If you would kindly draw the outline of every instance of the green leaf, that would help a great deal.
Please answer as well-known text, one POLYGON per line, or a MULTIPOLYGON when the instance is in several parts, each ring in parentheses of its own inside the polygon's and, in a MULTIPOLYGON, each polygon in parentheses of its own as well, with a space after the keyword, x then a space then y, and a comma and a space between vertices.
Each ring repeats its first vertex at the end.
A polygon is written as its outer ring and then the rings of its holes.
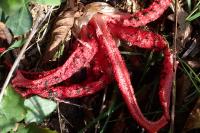
POLYGON ((28 110, 27 114, 25 118, 25 122, 28 123, 34 122, 38 123, 42 122, 45 117, 46 117, 56 109, 56 103, 53 101, 52 101, 45 99, 42 98, 37 96, 34 96, 30 98, 25 100, 24 104, 28 109, 28 110))
POLYGON ((18 40, 14 42, 8 49, 10 50, 21 47, 22 45, 23 47, 23 45, 25 41, 26 40, 18 40))
POLYGON ((19 127, 15 133, 58 133, 55 131, 53 131, 47 128, 41 128, 34 124, 33 124, 26 126, 22 124, 20 124, 19 127))
POLYGON ((48 5, 53 6, 59 6, 61 4, 62 0, 32 0, 32 1, 37 3, 40 4, 48 5))
POLYGON ((20 47, 23 46, 23 45, 25 41, 26 40, 18 40, 16 41, 7 49, 2 53, 0 54, 0 58, 6 53, 9 51, 20 47))
POLYGON ((27 32, 29 31, 32 26, 32 17, 29 11, 25 5, 19 10, 19 11, 14 14, 15 15, 9 16, 9 17, 6 22, 7 27, 9 27, 15 36, 16 35, 22 35, 27 32))
POLYGON ((11 15, 18 11, 24 4, 24 0, 0 0, 0 6, 4 12, 8 15, 11 15))
POLYGON ((10 85, 6 88, 6 89, 2 102, 0 105, 0 131, 1 133, 5 133, 9 131, 13 128, 14 128, 15 124, 20 121, 24 119, 25 118, 26 110, 24 106, 24 101, 21 96, 14 91, 10 85))

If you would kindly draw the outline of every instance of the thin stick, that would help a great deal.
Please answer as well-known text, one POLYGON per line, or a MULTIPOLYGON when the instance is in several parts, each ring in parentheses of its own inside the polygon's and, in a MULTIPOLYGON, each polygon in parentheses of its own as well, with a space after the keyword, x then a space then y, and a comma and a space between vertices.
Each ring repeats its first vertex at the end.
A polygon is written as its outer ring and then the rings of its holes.
POLYGON ((174 17, 175 23, 175 30, 173 42, 174 47, 173 48, 173 71, 174 73, 173 78, 172 93, 172 102, 171 117, 170 132, 170 133, 174 133, 174 126, 175 116, 175 112, 176 96, 176 73, 177 63, 176 58, 177 42, 176 37, 177 39, 177 25, 178 27, 177 23, 178 24, 177 20, 178 22, 177 16, 178 2, 179 1, 175 0, 175 13, 174 17))
POLYGON ((65 101, 60 99, 56 99, 55 100, 60 102, 58 103, 64 103, 70 105, 72 105, 76 107, 83 108, 87 108, 78 104, 72 103, 69 101, 65 101))
POLYGON ((41 25, 45 20, 50 13, 51 11, 52 13, 53 8, 51 7, 47 13, 46 15, 45 15, 41 13, 40 13, 35 22, 35 24, 34 24, 30 34, 29 35, 29 36, 26 42, 23 46, 19 54, 11 68, 5 81, 1 90, 0 97, 0 103, 1 103, 3 96, 7 86, 8 86, 9 83, 15 70, 20 62, 20 61, 26 50, 30 42, 35 34, 38 30, 41 25))
POLYGON ((60 110, 59 106, 59 102, 57 100, 57 108, 58 116, 59 120, 60 132, 63 133, 62 123, 60 110))

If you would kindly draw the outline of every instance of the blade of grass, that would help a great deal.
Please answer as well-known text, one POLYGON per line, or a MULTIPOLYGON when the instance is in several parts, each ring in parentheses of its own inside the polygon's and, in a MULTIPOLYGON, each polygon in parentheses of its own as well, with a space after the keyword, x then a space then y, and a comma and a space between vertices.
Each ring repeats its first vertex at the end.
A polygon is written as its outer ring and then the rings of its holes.
POLYGON ((152 86, 152 92, 149 97, 149 101, 147 105, 145 110, 146 110, 148 111, 144 114, 148 114, 150 112, 151 108, 151 107, 153 104, 154 96, 155 98, 156 94, 157 87, 159 83, 159 79, 158 78, 152 81, 153 88, 152 86))
POLYGON ((176 101, 176 78, 177 62, 177 54, 176 56, 177 48, 177 41, 178 27, 177 29, 178 25, 178 17, 177 13, 178 9, 178 0, 175 0, 174 7, 175 5, 174 18, 175 22, 174 29, 173 47, 173 52, 172 50, 173 56, 173 76, 172 87, 171 98, 172 96, 171 101, 172 101, 171 104, 172 102, 171 111, 171 119, 170 128, 169 132, 172 133, 174 133, 175 129, 174 126, 175 128, 174 124, 175 126, 174 122, 175 124, 175 113, 176 107, 175 109, 176 105, 175 107, 176 101))
POLYGON ((137 52, 132 52, 124 51, 120 51, 121 54, 126 55, 135 55, 144 56, 144 54, 137 52))
MULTIPOLYGON (((145 116, 152 115, 159 115, 163 113, 163 111, 161 110, 157 110, 159 111, 147 112, 149 113, 144 113, 145 116)), ((126 121, 124 120, 132 119, 132 117, 124 117, 119 119, 121 120, 126 121)), ((110 120, 108 123, 116 122, 120 120, 118 119, 112 119, 114 120, 110 120)))
POLYGON ((137 89, 140 85, 141 87, 141 84, 143 81, 145 77, 145 76, 149 70, 150 69, 150 65, 153 55, 154 52, 152 50, 148 57, 147 62, 146 64, 143 72, 140 80, 137 86, 137 89))
POLYGON ((123 103, 120 104, 113 108, 112 112, 109 112, 109 109, 108 111, 103 113, 100 115, 95 119, 91 122, 85 127, 78 132, 81 133, 82 133, 87 129, 91 127, 100 120, 101 120, 110 115, 113 113, 123 105, 123 103))
POLYGON ((179 57, 179 60, 182 66, 185 73, 187 74, 193 85, 199 94, 200 94, 200 88, 197 84, 196 82, 199 82, 200 84, 200 78, 198 76, 190 66, 181 59, 179 57), (190 71, 187 70, 188 68, 189 70, 190 71), (192 76, 191 74, 192 72, 192 76))
MULTIPOLYGON (((190 13, 186 19, 187 21, 191 21, 195 19, 191 19, 191 18, 195 12, 199 10, 200 0, 199 1, 195 6, 191 13, 190 13)), ((199 12, 198 11, 198 13, 199 13, 199 12)), ((194 18, 194 17, 193 16, 193 18, 194 18)))
POLYGON ((107 113, 107 115, 108 115, 104 124, 100 132, 100 133, 104 133, 107 125, 112 115, 111 115, 114 109, 116 102, 116 96, 115 93, 112 99, 112 103, 107 113))
POLYGON ((181 63, 185 65, 191 72, 195 77, 195 78, 200 84, 200 79, 198 75, 196 73, 186 62, 181 59, 179 59, 181 63))
POLYGON ((193 15, 186 20, 191 21, 192 21, 198 18, 199 16, 200 18, 200 12, 197 12, 197 13, 193 15))
POLYGON ((85 127, 78 132, 81 133, 82 133, 86 131, 86 129, 90 128, 91 127, 96 123, 101 120, 107 117, 109 117, 107 119, 107 123, 106 121, 103 128, 103 132, 105 130, 105 126, 106 126, 109 119, 112 114, 123 105, 123 103, 119 104, 116 106, 117 99, 116 96, 116 91, 114 91, 113 98, 112 97, 113 100, 111 105, 108 110, 108 111, 105 112, 100 114, 99 116, 88 124, 85 126, 87 127, 85 127))

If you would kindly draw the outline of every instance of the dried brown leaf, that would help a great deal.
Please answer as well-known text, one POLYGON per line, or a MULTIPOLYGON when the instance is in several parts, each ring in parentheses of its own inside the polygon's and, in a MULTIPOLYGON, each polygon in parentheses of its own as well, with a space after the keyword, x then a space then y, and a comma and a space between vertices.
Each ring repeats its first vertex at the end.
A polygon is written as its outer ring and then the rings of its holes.
POLYGON ((191 112, 187 120, 184 128, 184 132, 186 132, 193 129, 200 128, 200 97, 197 101, 195 106, 191 112))
POLYGON ((2 44, 4 40, 5 41, 9 44, 10 44, 12 40, 12 36, 10 32, 4 23, 0 22, 0 45, 2 45, 1 42, 2 44))
POLYGON ((121 112, 118 117, 118 118, 117 122, 113 125, 113 127, 111 131, 111 133, 124 133, 127 125, 126 124, 124 118, 124 114, 125 113, 121 112))
POLYGON ((184 102, 184 100, 188 93, 191 86, 191 82, 187 75, 183 74, 178 78, 177 77, 176 83, 177 93, 178 91, 177 96, 176 104, 179 106, 181 106, 184 102))
POLYGON ((191 59, 186 62, 193 68, 200 68, 200 59, 191 59))
POLYGON ((70 39, 66 40, 64 39, 68 38, 66 37, 71 35, 71 29, 73 26, 75 18, 79 17, 81 13, 79 11, 78 13, 78 8, 74 8, 70 10, 65 10, 60 13, 56 19, 52 29, 51 36, 51 40, 47 47, 46 51, 44 55, 43 61, 46 62, 50 60, 58 49, 59 49, 59 44, 64 43, 62 42, 67 41, 70 39))
POLYGON ((178 36, 177 36, 179 44, 181 44, 181 46, 179 47, 184 48, 186 43, 190 38, 191 32, 192 32, 192 28, 189 22, 185 22, 187 21, 185 20, 188 15, 187 11, 186 13, 185 10, 180 6, 179 6, 177 14, 178 16, 178 26, 179 24, 178 29, 178 36))
MULTIPOLYGON (((192 30, 192 27, 189 22, 186 21, 186 16, 187 18, 188 14, 184 9, 182 6, 181 2, 179 1, 176 3, 178 4, 177 11, 177 19, 178 27, 177 42, 178 46, 177 44, 177 51, 181 51, 183 47, 184 48, 186 43, 186 41, 187 43, 190 38, 192 30)), ((174 21, 174 14, 172 15, 170 15, 169 18, 170 20, 174 21)))

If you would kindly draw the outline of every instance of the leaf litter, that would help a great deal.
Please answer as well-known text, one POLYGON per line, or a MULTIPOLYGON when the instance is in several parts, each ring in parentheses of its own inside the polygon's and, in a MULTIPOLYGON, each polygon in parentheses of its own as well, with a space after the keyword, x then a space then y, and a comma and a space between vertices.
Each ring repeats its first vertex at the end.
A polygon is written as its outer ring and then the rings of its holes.
MULTIPOLYGON (((190 51, 186 51, 191 47, 194 46, 194 44, 192 43, 188 43, 192 40, 196 40, 195 43, 195 46, 200 43, 199 42, 198 37, 194 36, 195 33, 199 34, 198 33, 198 31, 193 27, 197 26, 198 27, 199 26, 198 23, 191 23, 185 22, 185 17, 188 15, 187 10, 185 10, 181 5, 179 9, 178 8, 178 12, 180 15, 178 21, 179 27, 178 25, 179 32, 178 41, 180 45, 180 49, 178 49, 180 54, 180 55, 184 55, 184 58, 192 68, 194 68, 198 75, 199 69, 199 65, 200 63, 198 59, 199 53, 199 47, 191 48, 190 51)), ((182 78, 182 76, 176 78, 180 78, 180 81, 185 80, 187 80, 187 84, 187 88, 183 87, 180 88, 186 88, 178 91, 184 92, 181 99, 183 100, 186 94, 191 93, 191 91, 188 91, 188 88, 193 89, 193 86, 189 80, 188 82, 188 79, 182 78), (186 92, 183 90, 187 90, 186 92)), ((56 44, 59 44, 63 42, 63 40, 65 40, 67 33, 70 37, 68 38, 71 39, 71 35, 70 35, 66 32, 64 33, 62 33, 62 39, 59 38, 58 40, 54 39, 56 40, 56 44), (65 33, 65 38, 64 36, 65 33)), ((99 110, 94 108, 98 108, 93 105, 90 105, 96 103, 94 100, 94 103, 90 103, 90 104, 86 106, 90 106, 94 109, 93 114, 97 114, 99 110)), ((199 119, 196 117, 197 119, 193 120, 192 120, 188 118, 187 123, 186 125, 191 122, 191 124, 196 122, 197 124, 199 119)), ((83 99, 73 101, 76 103, 87 104, 88 101, 91 101, 89 100, 85 102, 87 103, 83 103, 79 102, 83 99)), ((57 20, 60 20, 58 19, 53 19, 56 21, 52 21, 49 23, 54 23, 51 25, 56 25, 57 20)), ((130 128, 130 125, 126 126, 128 125, 124 126, 123 123, 121 126, 124 128, 130 128)), ((51 45, 51 44, 52 43, 47 43, 47 45, 50 45, 50 46, 45 46, 46 48, 50 48, 51 45)), ((194 127, 195 126, 191 126, 188 128, 187 126, 187 130, 189 129, 193 129, 194 127)), ((32 51, 32 50, 36 48, 34 47, 28 51, 26 52, 28 53, 32 51)), ((55 30, 50 30, 51 35, 54 37, 52 31, 54 31, 55 30)), ((92 96, 89 98, 94 99, 98 99, 94 97, 96 96, 92 96)), ((103 105, 106 107, 110 104, 106 103, 103 105)), ((32 68, 36 67, 33 65, 34 66, 28 66, 26 67, 32 68)), ((73 128, 71 127, 66 127, 64 128, 70 128, 73 132, 73 128)), ((199 111, 192 111, 193 113, 191 114, 194 114, 199 111)), ((41 45, 40 43, 39 47, 43 47, 45 45, 41 45)), ((46 49, 42 51, 49 51, 49 49, 46 49)), ((51 122, 51 119, 54 119, 52 118, 50 118, 49 122, 51 122)), ((71 116, 66 116, 68 120, 68 118, 71 116)), ((50 57, 48 60, 53 56, 47 56, 50 57)), ((44 54, 46 52, 42 52, 43 55, 44 54)), ((198 103, 196 103, 196 106, 198 106, 198 103)), ((195 107, 193 110, 197 110, 195 107)), ((35 58, 31 56, 30 58, 35 58)), ((52 39, 50 42, 53 42, 52 39)), ((56 51, 52 52, 54 54, 55 52, 56 51)), ((182 125, 177 125, 180 126, 184 126, 182 125)), ((127 56, 127 58, 131 58, 129 57, 127 56)), ((74 126, 76 127, 76 123, 74 126)), ((181 129, 179 130, 183 130, 185 129, 181 129)), ((62 10, 61 13, 59 14, 62 14, 62 10)), ((37 53, 36 51, 35 55, 37 53)), ((24 65, 22 64, 21 64, 22 66, 24 65)), ((34 69, 36 70, 38 68, 34 69)), ((119 117, 120 119, 122 118, 120 117, 119 117)), ((69 18, 72 19, 74 18, 69 18)), ((58 26, 59 28, 59 23, 58 26)), ((33 64, 35 63, 30 63, 33 64)), ((98 94, 101 95, 103 94, 98 94)), ((79 118, 74 118, 77 119, 79 118)))

